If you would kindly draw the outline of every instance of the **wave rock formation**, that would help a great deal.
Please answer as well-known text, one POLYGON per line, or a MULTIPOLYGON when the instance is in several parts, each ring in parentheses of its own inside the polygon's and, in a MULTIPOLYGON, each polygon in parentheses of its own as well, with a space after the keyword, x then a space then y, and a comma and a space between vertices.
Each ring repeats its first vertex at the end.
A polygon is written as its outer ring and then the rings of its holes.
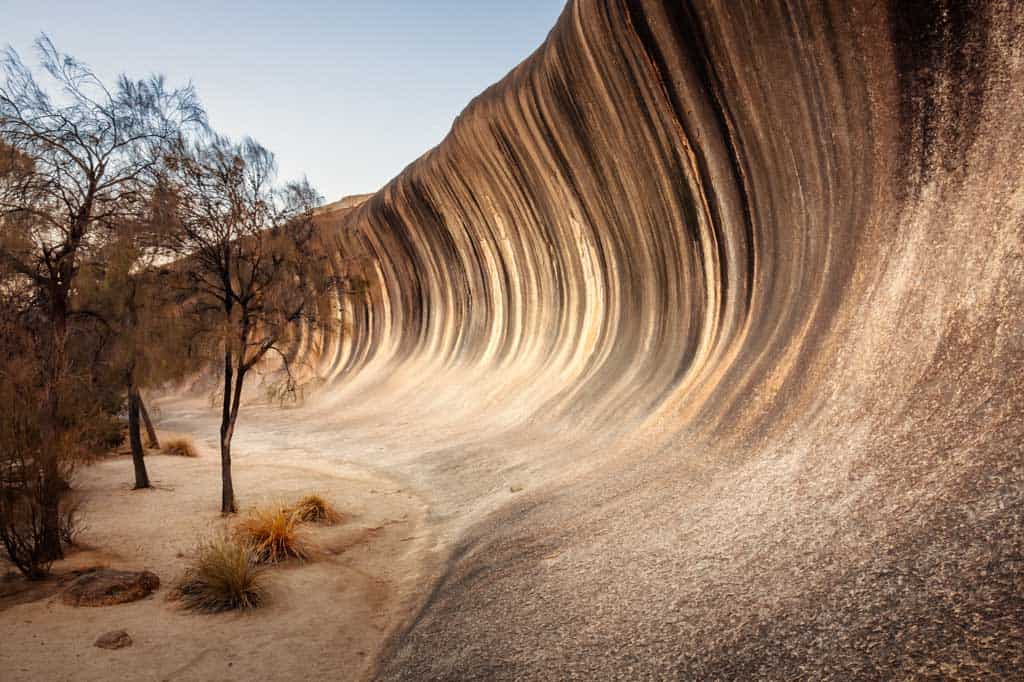
POLYGON ((447 138, 364 203, 331 213, 349 248, 368 254, 377 280, 367 301, 350 305, 347 334, 319 343, 321 371, 332 382, 322 407, 342 430, 346 420, 379 423, 384 450, 376 459, 428 494, 439 535, 437 586, 391 645, 380 676, 413 679, 791 679, 1009 675, 1024 666, 1024 243, 1024 15, 1012 0, 832 1, 571 0, 542 48, 467 106, 447 138))

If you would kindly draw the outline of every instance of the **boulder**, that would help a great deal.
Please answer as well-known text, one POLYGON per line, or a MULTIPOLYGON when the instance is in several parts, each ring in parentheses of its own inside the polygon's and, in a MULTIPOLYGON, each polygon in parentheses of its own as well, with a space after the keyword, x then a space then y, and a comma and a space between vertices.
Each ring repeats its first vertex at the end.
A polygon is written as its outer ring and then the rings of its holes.
POLYGON ((62 593, 62 600, 65 604, 73 606, 106 606, 135 601, 144 598, 154 591, 160 584, 158 576, 148 571, 121 571, 104 568, 99 568, 84 572, 73 580, 62 593))

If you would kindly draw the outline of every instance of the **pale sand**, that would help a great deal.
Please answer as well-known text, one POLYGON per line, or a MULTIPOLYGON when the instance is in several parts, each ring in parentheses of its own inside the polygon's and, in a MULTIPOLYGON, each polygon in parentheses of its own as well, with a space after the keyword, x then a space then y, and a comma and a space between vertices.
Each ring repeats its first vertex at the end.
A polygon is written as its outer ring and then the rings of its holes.
POLYGON ((122 456, 80 469, 74 485, 83 499, 83 548, 53 567, 56 574, 98 564, 127 569, 148 569, 158 574, 163 584, 154 595, 137 603, 97 608, 76 608, 63 605, 57 594, 31 603, 11 605, 11 599, 0 600, 0 676, 5 680, 132 680, 361 679, 370 677, 386 638, 405 620, 423 596, 430 539, 426 529, 426 508, 417 497, 382 475, 342 461, 317 465, 296 456, 237 458, 234 481, 242 512, 261 501, 292 500, 309 491, 323 494, 347 519, 333 528, 307 526, 320 551, 313 562, 268 568, 269 605, 248 614, 195 615, 184 611, 166 598, 176 578, 182 574, 195 543, 228 523, 219 514, 219 461, 216 451, 197 442, 202 455, 195 459, 152 454, 146 458, 154 490, 131 491, 131 458, 122 456), (124 628, 135 642, 130 648, 112 651, 95 648, 92 642, 103 632, 124 628))

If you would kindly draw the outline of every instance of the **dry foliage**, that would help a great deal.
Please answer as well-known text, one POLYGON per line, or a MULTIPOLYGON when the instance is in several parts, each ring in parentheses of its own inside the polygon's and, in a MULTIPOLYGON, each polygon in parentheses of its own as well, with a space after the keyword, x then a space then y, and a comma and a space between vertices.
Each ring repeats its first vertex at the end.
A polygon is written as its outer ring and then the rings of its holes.
POLYGON ((299 526, 299 520, 292 510, 280 504, 254 509, 236 528, 239 539, 251 545, 258 563, 278 563, 293 558, 304 561, 310 558, 310 546, 299 526))
POLYGON ((201 612, 212 613, 234 610, 245 610, 258 608, 266 602, 266 596, 255 554, 251 546, 225 535, 221 535, 209 540, 198 548, 194 563, 176 587, 175 596, 185 608, 201 612))
MULTIPOLYGON (((30 466, 15 473, 11 470, 5 471, 5 478, 0 488, 0 541, 8 559, 23 575, 33 580, 45 578, 55 557, 47 553, 45 509, 50 500, 60 496, 52 491, 38 468, 30 466)), ((60 543, 71 544, 77 535, 76 516, 73 512, 58 515, 57 533, 60 543)))
POLYGON ((338 524, 343 518, 341 514, 335 510, 333 506, 322 497, 315 494, 303 496, 292 508, 292 512, 299 521, 328 525, 338 524))
POLYGON ((61 541, 68 546, 77 546, 79 537, 85 528, 81 521, 80 509, 81 505, 80 501, 76 499, 72 499, 62 504, 60 510, 60 529, 61 541))
POLYGON ((186 457, 198 457, 198 452, 192 440, 187 438, 174 438, 165 440, 162 450, 165 454, 186 457))
MULTIPOLYGON (((116 358, 109 341, 136 335, 120 333, 137 324, 119 325, 127 309, 93 308, 82 296, 102 271, 110 271, 110 247, 127 254, 117 243, 127 243, 140 225, 150 222, 152 193, 162 175, 163 160, 183 133, 205 129, 205 116, 192 86, 169 90, 162 75, 133 81, 124 75, 108 86, 85 64, 59 51, 43 34, 34 42, 41 69, 33 69, 10 47, 0 53, 0 211, 0 291, 31 311, 36 331, 37 352, 45 363, 41 399, 44 448, 60 457, 67 430, 81 446, 96 438, 108 448, 117 446, 119 429, 110 420, 82 419, 85 414, 99 415, 102 407, 110 418, 118 411, 109 399, 119 403, 122 387, 137 393, 137 384, 124 385, 129 376, 139 374, 135 355, 126 344, 116 358), (76 384, 92 388, 91 404, 74 405, 76 384)), ((60 558, 56 495, 49 494, 42 514, 43 552, 50 559, 60 558)), ((44 458, 40 463, 47 488, 57 489, 57 466, 44 458)), ((148 487, 140 447, 136 447, 137 487, 148 487)))
POLYGON ((23 320, 7 301, 0 301, 0 402, 4 407, 0 411, 0 543, 10 562, 29 579, 41 579, 48 575, 51 563, 63 556, 62 539, 74 537, 74 529, 64 525, 74 521, 73 516, 61 517, 60 503, 68 489, 75 457, 79 459, 86 433, 81 424, 89 419, 79 408, 84 394, 79 384, 53 380, 46 364, 36 355, 31 330, 20 325, 23 320), (79 402, 65 401, 64 407, 76 407, 62 411, 61 429, 55 429, 43 406, 48 387, 71 385, 68 395, 79 402))

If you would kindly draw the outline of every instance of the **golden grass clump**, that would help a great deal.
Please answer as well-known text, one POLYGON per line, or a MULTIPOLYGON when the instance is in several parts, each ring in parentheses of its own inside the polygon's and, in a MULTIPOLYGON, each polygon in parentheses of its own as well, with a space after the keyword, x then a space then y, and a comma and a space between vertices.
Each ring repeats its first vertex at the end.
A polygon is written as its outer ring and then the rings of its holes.
POLYGON ((258 608, 265 603, 265 592, 255 554, 250 546, 226 535, 219 535, 199 546, 194 562, 176 588, 175 595, 185 608, 201 612, 212 613, 234 610, 245 610, 258 608))
POLYGON ((310 549, 307 541, 299 526, 299 520, 292 510, 280 504, 254 509, 236 528, 239 538, 251 546, 258 563, 277 563, 293 558, 304 561, 310 558, 310 549))
POLYGON ((342 515, 335 510, 333 506, 320 495, 311 494, 303 497, 292 507, 292 511, 300 521, 329 525, 338 524, 342 519, 342 515))
POLYGON ((165 440, 162 449, 164 453, 171 455, 187 457, 198 457, 198 452, 192 440, 187 438, 176 438, 165 440))

